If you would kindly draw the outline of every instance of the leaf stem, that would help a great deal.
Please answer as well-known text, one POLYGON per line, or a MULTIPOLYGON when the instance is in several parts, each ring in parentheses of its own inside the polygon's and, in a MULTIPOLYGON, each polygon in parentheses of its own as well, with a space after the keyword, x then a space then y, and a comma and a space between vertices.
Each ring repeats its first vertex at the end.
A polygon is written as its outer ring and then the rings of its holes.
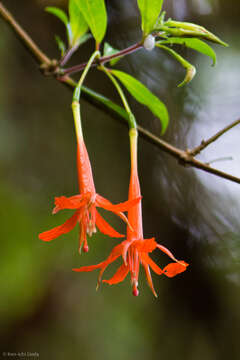
POLYGON ((123 91, 121 87, 117 81, 111 73, 111 71, 112 70, 108 69, 102 65, 98 68, 101 70, 107 75, 114 85, 117 90, 125 108, 128 115, 128 120, 129 128, 132 129, 136 129, 137 127, 136 121, 134 116, 131 110, 123 91))

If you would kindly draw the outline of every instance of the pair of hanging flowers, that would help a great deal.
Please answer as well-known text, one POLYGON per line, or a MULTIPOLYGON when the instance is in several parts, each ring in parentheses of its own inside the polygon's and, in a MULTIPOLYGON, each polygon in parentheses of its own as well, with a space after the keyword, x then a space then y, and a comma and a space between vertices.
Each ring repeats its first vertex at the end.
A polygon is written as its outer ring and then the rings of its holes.
POLYGON ((40 234, 39 238, 44 241, 50 241, 58 237, 71 231, 75 226, 79 225, 80 229, 79 234, 79 252, 89 252, 87 236, 91 237, 98 230, 104 234, 114 238, 123 238, 125 236, 117 232, 99 213, 97 209, 99 207, 112 212, 121 218, 127 224, 127 232, 126 239, 113 248, 107 259, 95 265, 74 268, 73 271, 80 272, 88 272, 96 269, 100 270, 98 278, 97 289, 101 282, 109 283, 109 285, 116 284, 124 280, 129 272, 133 296, 138 296, 139 292, 138 287, 138 281, 140 265, 144 268, 148 284, 154 295, 157 297, 153 284, 150 269, 159 275, 165 275, 168 277, 173 277, 178 274, 185 271, 188 265, 186 262, 177 260, 171 252, 165 247, 157 243, 154 238, 148 239, 144 239, 142 222, 142 198, 138 176, 137 157, 137 149, 138 133, 135 119, 131 111, 121 88, 109 69, 101 66, 101 68, 113 82, 122 99, 128 115, 130 144, 131 166, 131 171, 129 187, 128 200, 119 204, 114 204, 97 193, 95 188, 91 165, 86 147, 84 141, 81 124, 80 107, 80 94, 82 84, 89 69, 95 58, 99 56, 99 50, 92 55, 74 91, 72 106, 77 142, 77 163, 79 190, 79 194, 69 197, 61 196, 55 198, 55 206, 52 213, 55 214, 62 209, 70 209, 75 210, 74 214, 63 224, 40 234), (157 248, 168 255, 172 261, 162 269, 150 258, 149 254, 157 248), (108 266, 121 256, 123 262, 111 279, 102 279, 103 273, 108 266), (127 216, 123 213, 127 211, 127 216))

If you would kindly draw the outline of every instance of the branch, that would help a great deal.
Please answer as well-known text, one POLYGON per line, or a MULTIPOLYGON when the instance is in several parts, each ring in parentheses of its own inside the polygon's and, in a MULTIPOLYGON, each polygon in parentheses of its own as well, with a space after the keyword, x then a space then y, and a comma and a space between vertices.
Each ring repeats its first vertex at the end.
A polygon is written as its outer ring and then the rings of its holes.
POLYGON ((240 178, 236 177, 224 172, 217 169, 213 168, 208 164, 206 164, 194 158, 191 154, 191 150, 185 151, 175 147, 154 135, 150 132, 142 127, 138 126, 138 129, 142 136, 162 150, 177 159, 181 165, 194 167, 222 178, 224 178, 233 182, 240 184, 240 178))
POLYGON ((189 155, 195 156, 198 154, 209 145, 215 141, 221 136, 228 131, 237 125, 240 124, 240 119, 238 119, 218 132, 207 140, 202 140, 201 144, 198 146, 189 151, 188 150, 189 155))
MULTIPOLYGON (((206 141, 202 141, 200 145, 191 150, 187 150, 185 151, 177 148, 156 136, 140 126, 138 126, 139 133, 149 142, 153 144, 163 151, 174 157, 182 165, 194 167, 217 176, 240 184, 240 178, 231 175, 214 168, 194 158, 195 155, 198 154, 211 143, 218 139, 221 136, 240 122, 240 119, 239 119, 217 133, 206 141)), ((46 75, 55 75, 56 80, 60 81, 69 88, 73 89, 76 85, 74 80, 66 74, 62 78, 56 77, 58 73, 57 68, 57 63, 53 60, 49 59, 39 48, 17 22, 3 5, 0 0, 0 14, 3 18, 10 26, 20 40, 32 55, 41 68, 46 70, 42 73, 46 75), (50 70, 55 66, 55 71, 50 70), (46 71, 50 69, 49 73, 46 71)), ((111 116, 127 125, 126 119, 127 121, 128 116, 125 110, 107 98, 86 87, 82 87, 83 96, 87 101, 111 115, 111 116)), ((102 61, 109 61, 109 57, 104 57, 102 61)), ((137 46, 135 50, 140 48, 140 43, 134 45, 137 46)))
POLYGON ((3 6, 2 2, 0 2, 0 14, 3 18, 10 26, 13 31, 14 31, 18 38, 22 43, 27 48, 38 63, 43 64, 49 65, 51 64, 51 60, 45 55, 33 41, 30 37, 23 29, 15 20, 8 10, 3 6))
MULTIPOLYGON (((142 48, 143 46, 142 42, 140 42, 133 45, 114 54, 107 56, 99 57, 101 58, 97 59, 96 60, 92 65, 92 66, 96 66, 100 64, 105 64, 105 63, 110 61, 113 59, 121 57, 125 55, 128 55, 142 48)), ((86 67, 87 63, 81 63, 83 64, 76 65, 70 68, 64 69, 63 68, 62 73, 66 75, 68 74, 72 74, 78 72, 82 70, 86 67)))

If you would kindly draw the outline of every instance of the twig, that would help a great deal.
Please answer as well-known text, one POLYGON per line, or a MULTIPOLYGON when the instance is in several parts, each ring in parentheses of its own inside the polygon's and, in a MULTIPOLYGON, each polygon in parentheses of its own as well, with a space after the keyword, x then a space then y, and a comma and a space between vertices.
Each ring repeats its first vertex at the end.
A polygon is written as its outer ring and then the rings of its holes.
POLYGON ((43 64, 49 65, 51 64, 51 60, 42 52, 36 44, 30 37, 23 29, 15 20, 8 10, 3 6, 2 2, 0 2, 0 14, 3 18, 10 26, 24 46, 28 48, 28 49, 32 55, 37 61, 38 63, 43 64))
POLYGON ((77 46, 73 47, 72 47, 66 51, 66 52, 62 58, 59 62, 59 66, 63 67, 68 61, 76 50, 77 50, 77 46))
MULTIPOLYGON (((227 173, 211 167, 207 164, 195 159, 194 156, 199 153, 211 143, 218 139, 222 135, 240 122, 240 119, 239 119, 220 131, 216 134, 193 149, 185 151, 177 148, 156 136, 140 126, 138 126, 139 133, 149 142, 153 144, 165 152, 177 159, 180 164, 194 167, 217 176, 240 184, 240 179, 227 173)), ((5 7, 4 7, 0 1, 0 14, 13 30, 21 41, 27 48, 38 63, 44 67, 50 67, 54 65, 54 61, 49 59, 39 48, 15 20, 5 7)), ((99 108, 112 115, 115 119, 120 120, 126 125, 127 113, 123 108, 117 105, 107 98, 85 87, 82 87, 83 95, 85 99, 99 108)), ((67 75, 61 77, 56 77, 57 73, 53 71, 49 73, 56 76, 54 77, 66 86, 72 89, 76 86, 76 82, 67 75)), ((104 62, 109 61, 109 57, 105 57, 104 62)), ((141 48, 139 43, 137 48, 141 48)))
MULTIPOLYGON (((105 64, 105 63, 110 61, 113 59, 124 56, 124 55, 128 55, 142 48, 143 46, 142 42, 140 42, 133 45, 114 54, 107 56, 100 57, 100 58, 95 61, 92 65, 92 66, 96 66, 100 64, 105 64)), ((72 74, 80 71, 84 69, 87 64, 88 63, 81 63, 83 64, 76 65, 72 67, 65 69, 62 70, 62 73, 66 75, 72 74)))
POLYGON ((177 159, 181 165, 189 166, 194 167, 222 178, 224 178, 233 182, 240 184, 240 178, 231 175, 214 168, 210 167, 210 166, 196 159, 186 151, 179 149, 157 137, 147 130, 139 126, 138 125, 138 129, 142 136, 162 150, 177 159))
POLYGON ((225 133, 237 125, 240 124, 240 119, 238 119, 218 132, 207 140, 202 140, 201 144, 198 146, 189 151, 188 149, 189 156, 190 155, 195 156, 198 154, 209 145, 215 141, 225 133))
POLYGON ((219 162, 233 160, 233 157, 231 156, 227 156, 229 157, 222 157, 211 160, 205 163, 208 165, 209 165, 215 162, 219 162))

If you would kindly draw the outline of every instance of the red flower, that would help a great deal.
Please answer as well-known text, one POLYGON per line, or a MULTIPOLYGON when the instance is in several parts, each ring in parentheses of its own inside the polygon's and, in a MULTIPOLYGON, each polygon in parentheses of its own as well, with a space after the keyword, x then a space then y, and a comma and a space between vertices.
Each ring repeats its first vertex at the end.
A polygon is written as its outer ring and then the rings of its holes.
POLYGON ((128 273, 130 272, 131 282, 134 296, 138 296, 139 293, 138 288, 138 283, 139 267, 141 263, 144 268, 148 283, 154 295, 157 297, 153 284, 151 275, 150 268, 159 275, 163 274, 169 277, 173 277, 178 274, 185 271, 188 264, 183 261, 178 261, 168 249, 161 245, 157 244, 153 237, 152 239, 143 239, 132 241, 125 240, 120 244, 114 247, 112 251, 106 260, 96 265, 88 266, 84 266, 73 270, 77 272, 85 272, 92 271, 100 268, 97 289, 101 281, 103 273, 109 264, 113 262, 122 255, 124 261, 110 280, 102 280, 110 285, 116 284, 124 280, 128 273), (158 248, 165 253, 176 262, 170 263, 162 269, 149 257, 149 253, 156 249, 158 248))
POLYGON ((96 193, 93 178, 91 166, 86 148, 83 139, 78 142, 77 153, 77 159, 78 175, 80 194, 70 197, 61 196, 55 198, 55 207, 53 210, 53 214, 54 214, 63 209, 72 209, 76 210, 73 216, 70 218, 63 224, 52 229, 39 234, 39 238, 44 241, 50 241, 60 236, 69 232, 79 223, 80 225, 79 250, 80 251, 83 244, 83 251, 87 252, 89 249, 87 241, 87 234, 90 236, 96 232, 96 227, 103 233, 112 237, 124 237, 109 225, 98 212, 96 208, 100 207, 106 210, 111 211, 120 217, 129 225, 129 223, 123 212, 128 210, 132 206, 136 204, 140 199, 140 197, 115 205, 103 197, 96 193))
MULTIPOLYGON (((134 296, 139 295, 138 286, 138 280, 140 263, 143 265, 146 275, 148 283, 154 295, 157 296, 153 284, 150 271, 150 268, 159 275, 163 274, 169 277, 173 277, 178 274, 186 270, 188 264, 183 261, 178 261, 168 249, 161 245, 157 244, 154 238, 150 239, 144 239, 143 235, 142 218, 142 211, 141 200, 128 210, 128 219, 133 229, 127 228, 127 239, 120 244, 114 247, 112 251, 106 260, 96 265, 82 267, 72 270, 79 272, 92 271, 96 269, 100 269, 100 273, 98 279, 98 287, 101 281, 102 276, 107 266, 121 256, 123 259, 123 263, 111 279, 102 281, 111 285, 123 281, 130 271, 131 282, 134 296), (162 269, 149 257, 149 253, 156 249, 157 247, 172 259, 175 263, 170 263, 162 269)), ((134 129, 130 131, 131 153, 131 173, 129 189, 129 201, 132 201, 137 198, 141 198, 141 194, 137 168, 137 133, 134 129)))

